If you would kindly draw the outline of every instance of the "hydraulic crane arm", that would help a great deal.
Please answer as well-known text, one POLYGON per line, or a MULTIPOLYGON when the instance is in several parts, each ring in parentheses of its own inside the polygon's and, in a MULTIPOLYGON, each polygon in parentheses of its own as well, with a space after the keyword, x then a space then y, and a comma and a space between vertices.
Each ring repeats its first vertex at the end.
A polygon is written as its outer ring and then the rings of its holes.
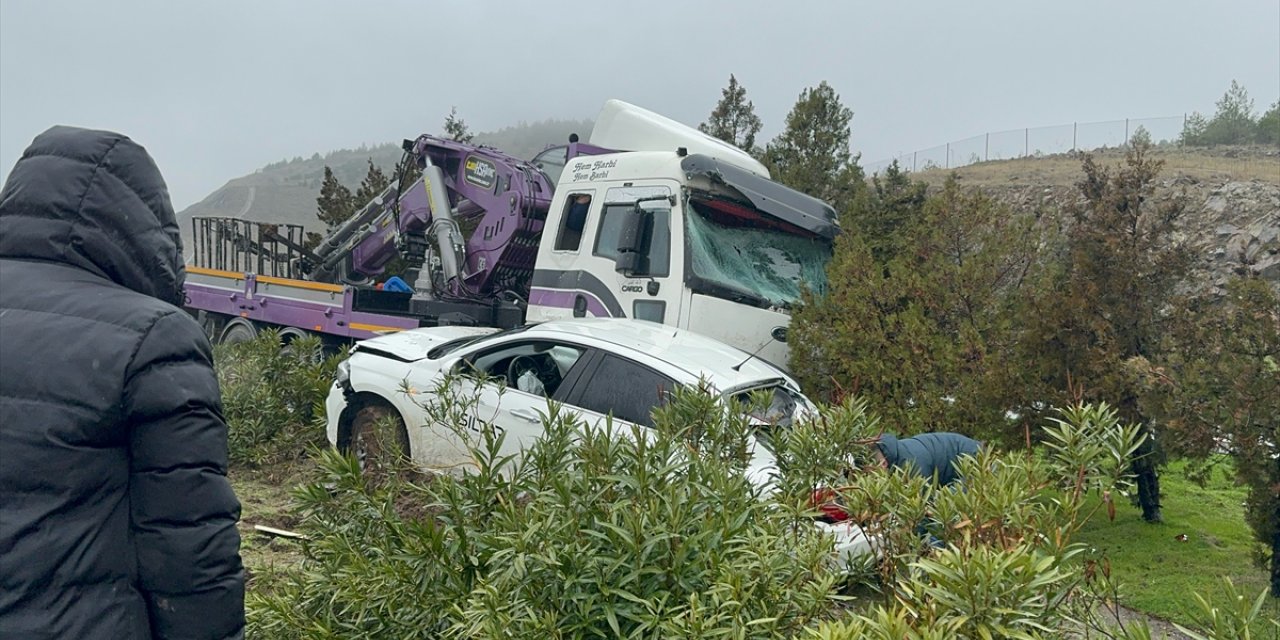
POLYGON ((450 297, 487 298, 506 290, 526 295, 554 185, 547 175, 530 163, 508 155, 496 149, 425 135, 405 143, 406 156, 422 170, 422 176, 399 192, 395 183, 322 242, 315 252, 319 259, 312 276, 318 280, 362 284, 382 273, 385 264, 398 255, 423 270, 415 285, 421 292, 450 297))

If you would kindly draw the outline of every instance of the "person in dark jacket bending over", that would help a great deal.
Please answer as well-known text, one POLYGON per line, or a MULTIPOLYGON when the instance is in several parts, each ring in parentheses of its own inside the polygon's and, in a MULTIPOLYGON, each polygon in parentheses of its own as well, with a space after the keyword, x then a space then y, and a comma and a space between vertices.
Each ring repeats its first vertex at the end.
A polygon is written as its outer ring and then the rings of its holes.
POLYGON ((937 432, 901 439, 889 434, 883 434, 872 450, 881 466, 887 468, 910 467, 917 475, 933 478, 938 486, 948 486, 960 478, 955 462, 963 455, 977 456, 981 447, 980 442, 956 433, 937 432))
POLYGON ((147 151, 122 134, 56 126, 37 137, 14 167, 0 195, 0 638, 236 638, 244 633, 244 582, 236 525, 241 508, 227 479, 227 436, 209 344, 198 324, 180 308, 184 275, 179 232, 165 183, 147 151))

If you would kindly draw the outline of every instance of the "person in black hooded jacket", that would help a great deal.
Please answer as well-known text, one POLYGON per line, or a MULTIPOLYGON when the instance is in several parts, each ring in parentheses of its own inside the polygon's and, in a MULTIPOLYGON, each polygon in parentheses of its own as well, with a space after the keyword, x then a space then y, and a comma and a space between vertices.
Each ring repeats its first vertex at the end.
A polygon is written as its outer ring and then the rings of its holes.
POLYGON ((180 309, 184 272, 178 228, 165 183, 147 151, 122 134, 56 126, 37 137, 14 167, 0 195, 0 638, 231 638, 243 636, 244 581, 236 525, 241 508, 226 478, 227 436, 209 344, 197 323, 180 309))
POLYGON ((981 442, 956 433, 937 432, 901 439, 889 434, 883 434, 875 445, 874 450, 881 465, 887 468, 911 468, 915 474, 932 479, 939 486, 948 486, 961 478, 955 464, 959 458, 966 455, 975 457, 979 454, 981 442))

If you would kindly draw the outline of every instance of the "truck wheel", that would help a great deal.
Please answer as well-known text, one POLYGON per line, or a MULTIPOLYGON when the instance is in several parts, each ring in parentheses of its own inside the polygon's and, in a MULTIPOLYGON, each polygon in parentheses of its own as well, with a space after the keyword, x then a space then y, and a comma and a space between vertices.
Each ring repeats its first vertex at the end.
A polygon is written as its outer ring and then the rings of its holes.
POLYGON ((234 321, 223 330, 219 343, 223 344, 230 345, 252 341, 257 336, 257 331, 252 325, 242 321, 234 321))
POLYGON ((362 472, 380 475, 393 472, 396 467, 403 464, 410 458, 409 441, 403 420, 394 407, 382 401, 370 401, 358 409, 352 421, 349 449, 356 457, 362 472))
MULTIPOLYGON (((279 332, 279 337, 281 341, 281 354, 296 358, 294 341, 308 336, 306 331, 290 327, 284 329, 279 332)), ((309 354, 313 363, 323 359, 323 353, 316 353, 314 354, 309 354)))

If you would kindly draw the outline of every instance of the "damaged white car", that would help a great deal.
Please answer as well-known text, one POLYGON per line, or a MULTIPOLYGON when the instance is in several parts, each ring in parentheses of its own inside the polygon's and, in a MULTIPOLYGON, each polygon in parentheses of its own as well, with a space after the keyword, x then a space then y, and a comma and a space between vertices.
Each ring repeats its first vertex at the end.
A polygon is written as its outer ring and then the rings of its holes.
MULTIPOLYGON (((432 426, 422 399, 453 373, 471 386, 474 417, 505 433, 502 453, 515 454, 542 434, 542 417, 550 398, 591 424, 606 419, 652 427, 651 413, 676 386, 707 383, 734 406, 754 392, 772 392, 775 401, 770 413, 796 415, 814 409, 792 378, 767 362, 718 341, 683 330, 643 321, 624 319, 573 319, 547 322, 504 331, 463 327, 421 328, 358 342, 342 364, 326 402, 329 441, 341 450, 367 455, 373 445, 372 430, 379 420, 390 416, 398 426, 396 436, 417 466, 433 472, 450 472, 466 466, 471 459, 464 444, 450 430, 432 426)), ((856 524, 815 521, 815 525, 833 537, 837 562, 852 560, 871 552, 871 543, 856 524)), ((748 475, 759 486, 770 485, 777 467, 771 450, 753 440, 748 475)))

